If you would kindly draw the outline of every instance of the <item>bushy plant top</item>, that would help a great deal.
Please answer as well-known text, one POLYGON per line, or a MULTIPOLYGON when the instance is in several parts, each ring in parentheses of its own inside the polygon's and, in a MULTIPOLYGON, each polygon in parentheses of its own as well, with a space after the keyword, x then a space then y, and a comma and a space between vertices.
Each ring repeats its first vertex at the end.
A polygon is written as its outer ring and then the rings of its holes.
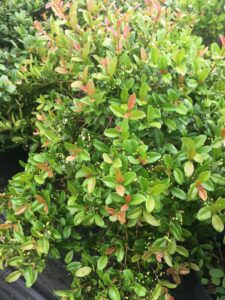
POLYGON ((109 1, 73 1, 68 3, 55 0, 46 6, 54 12, 43 22, 36 21, 34 25, 39 33, 39 47, 35 49, 35 57, 25 61, 22 66, 21 80, 27 86, 50 84, 44 93, 36 99, 34 142, 25 171, 16 175, 10 182, 8 191, 2 200, 2 210, 7 210, 6 222, 0 225, 2 232, 0 250, 2 266, 13 266, 16 270, 6 279, 11 282, 24 275, 28 286, 32 285, 44 267, 46 256, 57 258, 65 257, 66 268, 72 274, 73 280, 70 291, 58 291, 57 295, 70 299, 173 299, 169 290, 180 284, 180 276, 189 273, 191 269, 204 271, 212 265, 213 249, 207 248, 208 258, 204 256, 202 245, 224 230, 225 208, 224 150, 225 136, 224 65, 225 45, 212 44, 208 49, 202 43, 202 39, 192 34, 192 30, 186 21, 186 15, 159 4, 156 0, 146 0, 143 5, 130 1, 113 3, 109 1))

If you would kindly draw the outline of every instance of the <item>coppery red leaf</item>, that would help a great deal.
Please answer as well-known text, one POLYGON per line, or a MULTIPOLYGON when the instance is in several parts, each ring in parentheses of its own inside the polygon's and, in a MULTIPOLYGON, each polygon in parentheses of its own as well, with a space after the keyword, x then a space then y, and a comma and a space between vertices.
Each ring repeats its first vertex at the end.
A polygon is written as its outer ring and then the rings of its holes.
POLYGON ((128 210, 129 206, 129 204, 127 203, 123 205, 120 209, 120 211, 122 211, 123 212, 128 210))
POLYGON ((39 203, 44 205, 44 211, 47 215, 48 213, 48 206, 46 200, 40 195, 36 195, 35 197, 36 199, 39 203))
POLYGON ((122 45, 122 40, 120 39, 117 44, 116 53, 118 54, 122 51, 123 43, 122 45))
POLYGON ((83 92, 87 93, 87 87, 85 86, 81 86, 80 88, 83 92))
POLYGON ((126 220, 126 213, 124 212, 118 212, 117 215, 118 220, 120 223, 121 224, 125 224, 126 220))
POLYGON ((36 117, 38 121, 44 121, 45 117, 44 114, 37 114, 36 117))
POLYGON ((208 47, 205 47, 204 49, 198 52, 198 56, 202 57, 207 53, 208 49, 208 47))
POLYGON ((125 198, 125 199, 128 204, 131 200, 131 196, 130 195, 126 195, 125 198))
POLYGON ((107 207, 106 205, 105 209, 110 215, 114 216, 115 214, 115 209, 113 208, 107 207))
POLYGON ((80 44, 79 44, 75 42, 73 42, 73 47, 78 51, 80 51, 81 47, 80 44))
POLYGON ((105 255, 110 255, 116 251, 116 247, 113 246, 109 248, 105 251, 105 255))
POLYGON ((147 164, 147 160, 141 157, 138 158, 139 162, 143 165, 146 165, 147 164))
POLYGON ((120 28, 122 24, 122 19, 119 19, 117 22, 117 28, 120 28))
POLYGON ((186 275, 190 273, 190 269, 186 266, 181 266, 180 265, 179 274, 184 275, 186 275))
POLYGON ((157 10, 157 14, 159 15, 161 11, 162 8, 161 7, 160 3, 156 0, 145 0, 145 1, 147 5, 151 5, 156 12, 157 10))
POLYGON ((124 182, 124 178, 120 169, 118 168, 116 169, 115 170, 116 183, 120 183, 124 182))
POLYGON ((95 86, 93 80, 89 80, 87 84, 86 83, 86 88, 88 96, 90 96, 90 97, 94 95, 95 93, 95 86))
POLYGON ((133 94, 129 97, 128 102, 128 109, 131 110, 132 110, 135 105, 136 101, 136 96, 137 95, 133 94))
POLYGON ((45 9, 49 9, 51 7, 52 3, 50 2, 48 2, 45 7, 47 8, 45 9))
POLYGON ((37 168, 41 170, 48 171, 49 170, 48 163, 38 163, 36 166, 37 168))
POLYGON ((223 47, 225 47, 225 36, 224 35, 220 35, 219 37, 223 47))
POLYGON ((16 210, 15 215, 19 215, 25 212, 27 208, 27 207, 28 206, 24 205, 20 207, 16 210))
POLYGON ((50 168, 47 173, 49 178, 52 178, 53 176, 53 172, 50 168))
POLYGON ((225 139, 225 127, 222 127, 220 131, 220 134, 223 139, 225 139))
POLYGON ((5 224, 0 224, 0 230, 4 230, 9 229, 13 226, 12 225, 8 223, 3 223, 5 224))
POLYGON ((121 196, 122 198, 124 196, 125 190, 124 186, 120 185, 118 185, 117 184, 116 189, 117 194, 121 196))
POLYGON ((195 184, 197 189, 199 189, 201 186, 201 181, 196 181, 195 184))
POLYGON ((208 196, 207 193, 207 192, 203 187, 199 187, 198 190, 198 194, 200 198, 204 201, 206 201, 208 196))
POLYGON ((75 155, 70 155, 66 157, 66 161, 68 162, 73 161, 77 158, 76 157, 75 155))
POLYGON ((108 27, 110 24, 110 22, 108 18, 105 18, 105 25, 108 27))
POLYGON ((111 27, 107 27, 108 31, 110 31, 113 35, 114 39, 117 39, 119 35, 117 31, 111 27))
POLYGON ((161 253, 156 254, 156 258, 157 262, 161 263, 162 261, 162 257, 163 259, 164 254, 160 252, 161 253))
POLYGON ((107 58, 102 58, 101 60, 101 64, 106 68, 107 67, 109 63, 109 59, 106 57, 107 58))
POLYGON ((129 35, 130 31, 129 24, 127 23, 124 28, 123 33, 124 40, 125 39, 127 39, 129 35))
POLYGON ((35 22, 34 20, 34 27, 37 31, 42 32, 43 32, 43 28, 41 23, 40 22, 36 20, 35 22))

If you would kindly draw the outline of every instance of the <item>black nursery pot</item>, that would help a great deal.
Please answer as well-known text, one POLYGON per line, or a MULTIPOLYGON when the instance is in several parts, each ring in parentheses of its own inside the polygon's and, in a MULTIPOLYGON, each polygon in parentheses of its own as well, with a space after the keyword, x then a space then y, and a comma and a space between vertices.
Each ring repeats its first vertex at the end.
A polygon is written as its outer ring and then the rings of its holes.
POLYGON ((212 299, 208 294, 201 282, 197 272, 191 271, 190 274, 185 275, 181 277, 181 284, 173 291, 171 291, 171 293, 175 298, 177 300, 212 300, 212 299))
POLYGON ((19 161, 21 161, 26 162, 28 158, 28 154, 21 145, 20 147, 14 148, 5 152, 1 152, 0 155, 0 191, 2 191, 6 186, 8 181, 11 177, 19 172, 23 171, 23 167, 20 165, 19 161))

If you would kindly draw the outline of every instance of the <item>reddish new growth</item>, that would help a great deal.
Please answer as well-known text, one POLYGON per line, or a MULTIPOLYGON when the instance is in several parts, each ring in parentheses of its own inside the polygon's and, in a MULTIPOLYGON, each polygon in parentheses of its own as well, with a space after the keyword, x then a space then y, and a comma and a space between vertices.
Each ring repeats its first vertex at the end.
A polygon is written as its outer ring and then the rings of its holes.
POLYGON ((225 47, 225 36, 223 35, 221 35, 219 36, 222 46, 225 47))
POLYGON ((121 206, 119 211, 117 211, 113 208, 106 206, 105 209, 108 213, 110 215, 115 218, 115 222, 117 220, 121 223, 119 224, 124 224, 126 221, 126 212, 129 208, 129 203, 131 199, 131 196, 129 195, 124 196, 126 203, 121 206))
POLYGON ((202 185, 200 181, 199 181, 197 182, 196 183, 196 187, 198 190, 198 194, 200 198, 204 201, 206 201, 208 196, 207 193, 207 192, 202 185))
POLYGON ((133 94, 129 97, 128 102, 128 109, 131 110, 132 110, 135 105, 136 101, 136 96, 137 95, 133 94))

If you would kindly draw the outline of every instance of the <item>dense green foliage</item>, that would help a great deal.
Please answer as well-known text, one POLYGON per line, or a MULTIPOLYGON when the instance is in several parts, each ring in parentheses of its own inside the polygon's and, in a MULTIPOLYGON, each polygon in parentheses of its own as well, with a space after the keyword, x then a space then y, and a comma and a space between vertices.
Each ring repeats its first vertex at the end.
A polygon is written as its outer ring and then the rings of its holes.
POLYGON ((14 144, 24 142, 29 136, 30 114, 33 104, 32 93, 28 90, 24 84, 21 88, 20 73, 20 64, 27 58, 29 58, 36 44, 35 31, 33 27, 34 18, 40 17, 40 13, 44 6, 44 0, 29 1, 17 0, 2 0, 0 8, 0 33, 1 37, 0 46, 0 103, 1 107, 0 116, 0 151, 9 147, 13 147, 14 144))
POLYGON ((72 1, 72 6, 55 0, 47 5, 50 16, 43 21, 33 23, 37 31, 35 38, 29 37, 33 47, 32 55, 20 65, 21 90, 31 91, 33 113, 35 117, 33 145, 24 172, 18 174, 10 181, 7 193, 2 197, 1 208, 6 211, 6 222, 0 226, 2 232, 0 250, 2 268, 9 265, 17 269, 6 279, 10 282, 24 275, 28 287, 32 285, 45 266, 46 255, 55 258, 64 257, 67 270, 74 276, 70 291, 58 291, 57 295, 70 299, 172 299, 171 292, 180 282, 180 275, 188 274, 191 269, 200 270, 203 278, 211 275, 213 284, 224 290, 224 274, 219 265, 221 258, 214 259, 221 246, 219 241, 212 246, 212 241, 224 230, 225 214, 224 146, 225 142, 225 70, 224 65, 225 47, 213 42, 208 49, 202 42, 202 38, 193 33, 192 16, 152 0, 147 0, 141 6, 135 1, 118 2, 120 9, 109 1, 72 1))

